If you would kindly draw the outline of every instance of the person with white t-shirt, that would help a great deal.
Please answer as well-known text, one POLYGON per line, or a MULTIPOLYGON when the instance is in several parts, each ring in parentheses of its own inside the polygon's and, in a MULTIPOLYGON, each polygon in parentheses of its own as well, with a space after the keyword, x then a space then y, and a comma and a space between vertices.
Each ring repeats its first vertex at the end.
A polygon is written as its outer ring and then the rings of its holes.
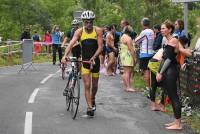
POLYGON ((151 59, 154 54, 153 46, 154 38, 154 32, 151 28, 150 30, 150 20, 147 18, 143 18, 141 22, 143 29, 139 36, 135 39, 136 42, 140 42, 140 47, 139 45, 140 50, 139 55, 139 66, 140 70, 142 70, 144 81, 145 79, 146 85, 146 89, 149 90, 150 84, 150 72, 147 66, 148 66, 148 63, 150 59, 151 59))

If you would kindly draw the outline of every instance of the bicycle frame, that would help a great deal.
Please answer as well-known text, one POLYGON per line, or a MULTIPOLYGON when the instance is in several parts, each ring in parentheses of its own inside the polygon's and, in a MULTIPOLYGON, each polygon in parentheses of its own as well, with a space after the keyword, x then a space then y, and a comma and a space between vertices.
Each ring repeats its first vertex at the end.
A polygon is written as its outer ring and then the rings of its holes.
POLYGON ((72 69, 70 73, 69 74, 68 81, 65 89, 67 89, 66 101, 67 107, 67 111, 71 111, 72 115, 72 119, 75 119, 78 111, 80 95, 80 88, 79 71, 79 66, 78 61, 75 57, 71 57, 70 60, 72 69), (74 110, 74 106, 75 104, 75 108, 74 110))
POLYGON ((86 63, 90 64, 92 68, 92 62, 88 61, 81 61, 79 60, 75 57, 71 57, 68 59, 66 59, 66 61, 70 61, 71 63, 72 70, 71 71, 69 74, 68 80, 65 90, 67 90, 67 94, 65 95, 66 97, 67 111, 71 111, 72 115, 72 119, 75 119, 78 111, 80 95, 80 87, 79 70, 79 64, 80 66, 79 62, 86 63), (75 111, 74 108, 74 103, 75 105, 75 111))

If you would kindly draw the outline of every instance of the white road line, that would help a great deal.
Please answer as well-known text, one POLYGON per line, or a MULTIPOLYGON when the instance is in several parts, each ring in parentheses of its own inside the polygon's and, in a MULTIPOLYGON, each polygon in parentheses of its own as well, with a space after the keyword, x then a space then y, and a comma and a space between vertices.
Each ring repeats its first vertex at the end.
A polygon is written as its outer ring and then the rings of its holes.
POLYGON ((33 113, 31 112, 26 112, 25 120, 24 133, 25 134, 32 134, 32 117, 33 113))
POLYGON ((37 94, 40 89, 38 88, 36 88, 33 92, 29 98, 28 103, 34 103, 35 98, 37 94))
POLYGON ((48 76, 43 79, 40 83, 43 84, 50 78, 55 74, 49 74, 48 76))
POLYGON ((61 69, 59 69, 55 74, 62 72, 61 71, 61 69))

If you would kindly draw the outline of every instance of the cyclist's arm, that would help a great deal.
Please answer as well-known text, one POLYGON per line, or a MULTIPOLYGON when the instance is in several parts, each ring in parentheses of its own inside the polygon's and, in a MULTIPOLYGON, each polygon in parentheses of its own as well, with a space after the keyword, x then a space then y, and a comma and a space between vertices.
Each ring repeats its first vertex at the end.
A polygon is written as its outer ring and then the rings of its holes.
POLYGON ((82 30, 82 28, 81 28, 77 30, 74 35, 72 39, 65 50, 65 54, 64 54, 63 58, 66 58, 73 46, 78 40, 81 34, 82 30))
POLYGON ((65 37, 62 43, 61 47, 65 47, 64 46, 66 43, 68 39, 69 38, 65 37))
POLYGON ((92 58, 95 59, 101 52, 103 48, 103 32, 101 28, 96 27, 97 37, 98 48, 96 52, 95 53, 92 58))

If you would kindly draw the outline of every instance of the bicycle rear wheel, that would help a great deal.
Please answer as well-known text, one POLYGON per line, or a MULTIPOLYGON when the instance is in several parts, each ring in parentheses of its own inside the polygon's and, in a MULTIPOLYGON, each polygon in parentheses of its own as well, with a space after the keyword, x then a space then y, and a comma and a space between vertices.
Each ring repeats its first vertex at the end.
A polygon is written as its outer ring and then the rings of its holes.
POLYGON ((72 119, 75 119, 77 114, 79 105, 80 93, 80 80, 78 76, 77 76, 76 80, 73 81, 72 79, 74 85, 71 89, 71 94, 72 96, 70 102, 70 109, 72 117, 72 119))

